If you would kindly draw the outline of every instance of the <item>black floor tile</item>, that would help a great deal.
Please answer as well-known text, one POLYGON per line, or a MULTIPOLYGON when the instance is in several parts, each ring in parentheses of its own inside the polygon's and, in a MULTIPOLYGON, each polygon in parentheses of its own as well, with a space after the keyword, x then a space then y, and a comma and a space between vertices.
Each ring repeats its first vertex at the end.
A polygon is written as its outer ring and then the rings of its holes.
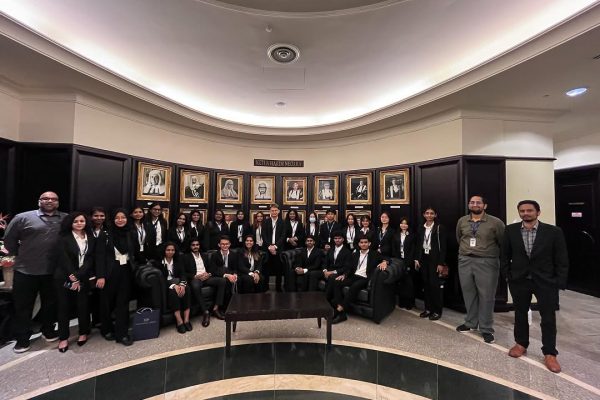
POLYGON ((260 344, 255 344, 232 346, 230 357, 225 357, 224 362, 224 379, 239 377, 270 374, 274 374, 275 368, 275 345, 271 343, 262 343, 260 344))
POLYGON ((512 400, 527 400, 538 399, 529 395, 505 386, 468 374, 440 366, 438 368, 438 400, 468 399, 487 400, 511 399, 512 400))
POLYGON ((432 363, 390 353, 378 352, 378 369, 379 373, 378 380, 378 384, 412 393, 431 399, 437 399, 437 365, 432 363))
POLYGON ((325 344, 311 343, 275 343, 275 374, 295 374, 324 375, 325 369, 325 344))
POLYGON ((269 391, 262 391, 243 393, 223 396, 222 399, 225 400, 275 400, 275 395, 273 390, 269 391))
POLYGON ((377 383, 377 352, 372 350, 343 346, 332 346, 332 348, 326 350, 326 354, 325 375, 330 376, 358 380, 373 383, 377 383))
POLYGON ((96 377, 96 393, 95 400, 101 400, 105 399, 112 400, 125 399, 129 400, 142 399, 164 393, 166 365, 166 359, 160 359, 114 371, 96 377))
POLYGON ((275 399, 278 400, 362 400, 365 398, 353 396, 341 394, 318 391, 289 390, 288 390, 275 391, 275 399))
POLYGON ((190 386, 223 379, 223 366, 224 348, 215 348, 183 354, 167 358, 166 371, 166 390, 167 392, 190 386))
POLYGON ((90 378, 52 391, 32 398, 36 400, 56 400, 73 399, 90 400, 94 399, 95 382, 95 378, 90 378))

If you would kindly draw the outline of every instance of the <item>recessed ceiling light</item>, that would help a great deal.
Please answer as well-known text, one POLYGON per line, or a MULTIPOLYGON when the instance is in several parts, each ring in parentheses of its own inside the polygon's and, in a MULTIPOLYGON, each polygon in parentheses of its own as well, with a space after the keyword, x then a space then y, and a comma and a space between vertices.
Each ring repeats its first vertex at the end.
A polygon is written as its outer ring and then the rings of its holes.
POLYGON ((279 103, 278 101, 275 105, 278 107, 283 107, 287 104, 285 102, 281 101, 279 103))
POLYGON ((570 90, 564 93, 568 96, 571 97, 573 97, 578 96, 584 94, 589 89, 586 87, 578 87, 580 88, 575 88, 570 90))

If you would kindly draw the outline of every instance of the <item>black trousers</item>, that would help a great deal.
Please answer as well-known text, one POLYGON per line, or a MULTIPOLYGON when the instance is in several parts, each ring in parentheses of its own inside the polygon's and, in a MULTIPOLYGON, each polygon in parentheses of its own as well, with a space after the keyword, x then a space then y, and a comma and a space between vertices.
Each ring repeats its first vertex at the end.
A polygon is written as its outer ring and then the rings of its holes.
POLYGON ((398 304, 401 307, 413 307, 415 303, 415 298, 416 294, 415 289, 415 281, 414 277, 415 273, 413 265, 406 269, 406 272, 403 277, 399 280, 397 284, 398 304))
POLYGON ((441 315, 443 307, 443 289, 441 286, 441 282, 437 272, 437 266, 432 261, 429 255, 423 255, 420 270, 423 282, 424 290, 425 310, 441 315))
MULTIPOLYGON (((316 276, 315 272, 319 272, 323 276, 322 271, 308 271, 303 274, 297 274, 293 268, 289 274, 288 278, 285 278, 289 281, 290 291, 302 291, 304 292, 309 290, 309 284, 311 273, 316 276)), ((318 287, 318 282, 319 278, 316 278, 314 284, 313 284, 315 292, 318 287)))
POLYGON ((556 344, 556 318, 555 311, 558 307, 559 299, 558 288, 539 284, 530 279, 523 278, 515 281, 509 281, 509 286, 512 297, 515 310, 515 317, 514 336, 517 343, 527 348, 529 344, 529 335, 528 312, 531 304, 532 296, 535 295, 538 301, 538 309, 541 317, 542 351, 544 355, 557 355, 556 344))
POLYGON ((360 291, 368 286, 368 279, 358 275, 352 275, 340 281, 334 280, 332 285, 334 294, 333 302, 335 306, 340 305, 347 311, 352 302, 356 300, 360 291), (344 297, 343 291, 344 287, 349 287, 348 291, 344 297))
POLYGON ((193 279, 191 282, 192 293, 200 305, 202 312, 211 311, 211 306, 210 301, 204 298, 202 294, 202 288, 205 286, 209 286, 214 288, 216 293, 215 302, 216 305, 222 308, 224 306, 226 283, 226 279, 219 277, 211 277, 206 280, 202 281, 198 279, 193 279))
POLYGON ((58 326, 59 340, 68 340, 70 331, 69 324, 72 309, 77 308, 78 325, 79 335, 88 335, 90 331, 89 286, 88 282, 81 281, 81 287, 79 291, 74 291, 64 287, 65 280, 55 280, 55 284, 58 310, 58 326))
POLYGON ((190 308, 191 300, 190 288, 186 286, 185 294, 181 297, 179 297, 174 289, 168 288, 168 302, 170 310, 174 312, 179 311, 184 311, 190 308))
MULTIPOLYGON (((282 263, 279 252, 274 255, 269 253, 269 257, 262 271, 268 285, 269 280, 270 276, 276 276, 276 290, 281 292, 283 283, 283 270, 282 263)), ((286 283, 287 285, 287 278, 286 283)))
POLYGON ((129 320, 129 302, 131 293, 132 275, 132 271, 129 265, 122 266, 116 262, 112 265, 110 274, 101 293, 101 316, 102 322, 101 333, 104 335, 114 331, 115 337, 119 340, 128 336, 129 320), (114 310, 115 321, 114 328, 112 321, 111 314, 114 310))
POLYGON ((44 335, 48 335, 54 331, 54 324, 57 320, 56 307, 56 296, 53 275, 27 275, 15 270, 13 284, 13 298, 15 310, 14 327, 14 331, 18 342, 27 342, 32 334, 32 315, 36 298, 39 292, 41 300, 41 308, 40 312, 42 323, 41 331, 44 335))

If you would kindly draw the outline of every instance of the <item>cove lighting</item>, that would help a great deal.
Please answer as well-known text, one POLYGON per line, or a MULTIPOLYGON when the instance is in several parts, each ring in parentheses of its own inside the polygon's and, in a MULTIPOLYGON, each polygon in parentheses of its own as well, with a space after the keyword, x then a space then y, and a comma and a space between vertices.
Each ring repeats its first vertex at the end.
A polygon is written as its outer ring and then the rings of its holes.
POLYGON ((565 92, 566 95, 570 97, 575 97, 584 94, 589 89, 586 87, 578 87, 580 88, 575 88, 565 92))

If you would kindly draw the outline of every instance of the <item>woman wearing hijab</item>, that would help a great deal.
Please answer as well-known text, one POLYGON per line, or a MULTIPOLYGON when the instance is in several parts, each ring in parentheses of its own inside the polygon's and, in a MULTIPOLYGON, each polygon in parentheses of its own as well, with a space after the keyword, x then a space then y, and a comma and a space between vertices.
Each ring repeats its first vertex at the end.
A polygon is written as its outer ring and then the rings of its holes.
POLYGON ((231 248, 238 248, 243 247, 244 237, 247 235, 252 233, 252 228, 249 222, 245 218, 245 214, 243 210, 238 210, 236 213, 236 219, 230 224, 229 228, 231 243, 231 248))

